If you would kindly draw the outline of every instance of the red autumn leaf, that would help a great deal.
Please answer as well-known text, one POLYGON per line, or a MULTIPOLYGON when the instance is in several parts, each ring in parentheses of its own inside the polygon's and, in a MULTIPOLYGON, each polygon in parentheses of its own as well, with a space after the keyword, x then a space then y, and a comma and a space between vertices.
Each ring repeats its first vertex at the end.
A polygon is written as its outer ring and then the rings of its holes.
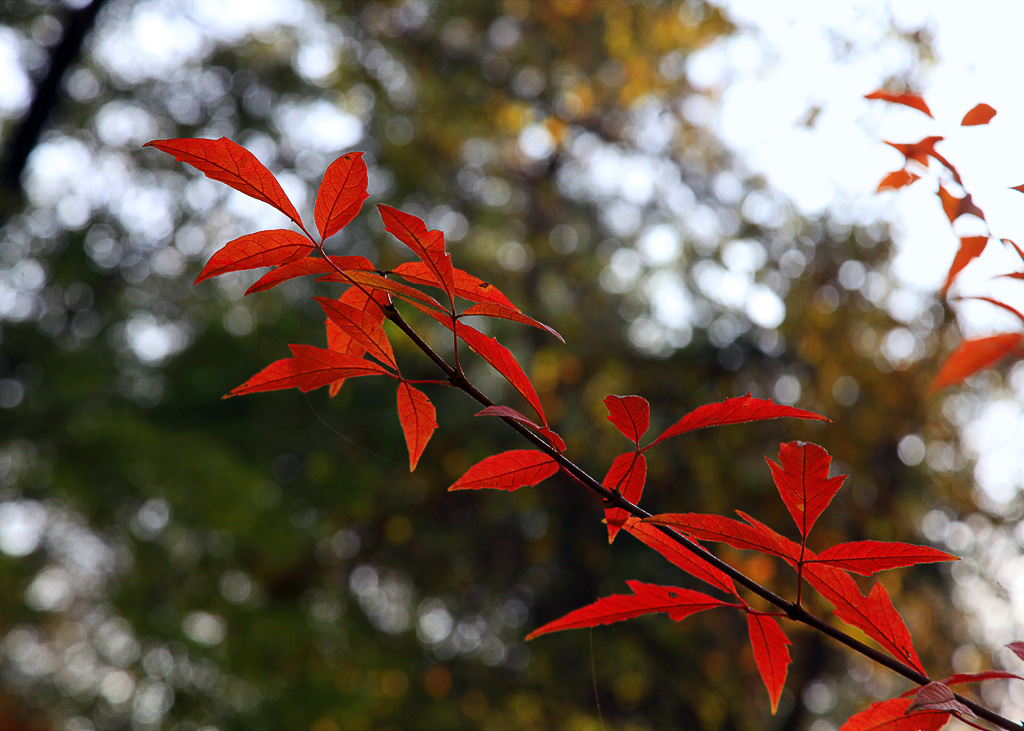
POLYGON ((955 698, 953 691, 943 684, 936 682, 930 682, 919 689, 914 696, 912 703, 907 708, 905 713, 910 714, 915 711, 924 711, 954 713, 963 716, 976 717, 973 711, 955 698))
POLYGON ((629 516, 623 528, 644 544, 658 552, 669 561, 693 576, 727 593, 736 595, 737 591, 733 582, 725 573, 695 556, 695 554, 684 548, 677 541, 670 539, 659 527, 644 522, 634 516, 629 516))
MULTIPOLYGON (((246 295, 267 290, 293 278, 315 274, 324 274, 335 271, 327 259, 316 257, 307 257, 278 267, 265 274, 246 291, 246 295)), ((343 270, 355 270, 372 271, 376 268, 370 260, 362 256, 329 256, 330 260, 339 268, 343 270)))
POLYGON ((934 562, 960 560, 955 556, 929 547, 897 542, 868 541, 851 542, 835 545, 817 554, 816 558, 806 563, 821 563, 866 576, 889 569, 934 562))
POLYGON ((1020 333, 1002 333, 996 335, 963 341, 945 361, 929 388, 932 393, 952 385, 956 385, 975 373, 989 367, 1008 355, 1024 347, 1024 336, 1020 333))
POLYGON ((1019 192, 1020 192, 1024 193, 1024 184, 1022 184, 1017 186, 1013 186, 1009 189, 1017 190, 1019 192))
POLYGON ((527 401, 536 412, 545 426, 547 422, 539 397, 532 383, 510 351, 494 339, 459 321, 456 328, 457 335, 466 342, 469 347, 494 367, 527 401))
POLYGON ((427 443, 438 426, 436 419, 436 410, 426 395, 405 381, 401 381, 399 385, 397 395, 397 407, 400 420, 407 444, 410 461, 410 471, 414 471, 419 459, 423 452, 427 443))
POLYGON ((894 148, 902 154, 908 162, 913 160, 923 166, 928 167, 928 157, 936 158, 937 154, 934 148, 936 143, 945 139, 940 136, 930 136, 914 143, 894 143, 888 141, 884 142, 894 148))
POLYGON ((587 606, 568 613, 560 619, 546 624, 529 634, 525 639, 529 640, 550 632, 608 624, 652 613, 665 612, 676 622, 695 613, 720 606, 737 606, 693 590, 649 584, 637 581, 626 581, 634 595, 614 595, 602 598, 587 606))
POLYGON ((941 290, 944 295, 954 279, 967 265, 971 261, 981 255, 988 241, 988 236, 971 236, 969 237, 961 237, 961 243, 947 276, 946 280, 941 290))
POLYGON ((951 224, 953 223, 961 216, 970 214, 975 216, 982 220, 985 220, 985 216, 982 210, 974 204, 971 195, 967 194, 962 198, 958 198, 948 191, 944 186, 940 185, 938 189, 937 194, 940 199, 944 212, 951 224))
POLYGON ((1009 643, 1004 646, 1008 648, 1022 660, 1024 660, 1024 642, 1020 641, 1014 641, 1016 642, 1009 643))
POLYGON ((878 192, 887 189, 898 189, 906 186, 918 180, 921 177, 904 169, 888 173, 880 182, 876 190, 878 192))
POLYGON ((850 718, 840 727, 839 731, 939 731, 949 718, 949 714, 942 712, 918 713, 908 716, 904 714, 912 702, 907 698, 895 698, 873 704, 850 718))
POLYGON ((532 326, 543 330, 553 335, 561 342, 565 342, 561 335, 554 329, 524 314, 517 309, 513 309, 494 303, 486 302, 473 305, 461 313, 459 317, 472 316, 481 316, 505 319, 532 326))
POLYGON ((273 229, 245 235, 229 242, 214 254, 194 282, 196 284, 209 278, 231 272, 271 266, 284 265, 307 256, 314 251, 314 245, 304 236, 294 231, 283 229, 273 229))
POLYGON ((774 617, 762 614, 748 613, 748 631, 753 651, 753 655, 761 677, 769 693, 772 716, 776 713, 791 659, 788 648, 792 643, 783 632, 774 617))
POLYGON ((512 491, 521 487, 535 485, 559 471, 559 465, 552 457, 537 450, 512 450, 488 457, 468 469, 465 474, 449 487, 449 491, 464 489, 481 489, 485 488, 512 491))
MULTIPOLYGON (((455 291, 456 295, 473 302, 489 302, 507 307, 514 310, 518 310, 507 297, 494 286, 460 269, 454 268, 453 272, 455 291)), ((421 261, 403 262, 391 271, 412 283, 443 288, 433 271, 421 261)))
POLYGON ((393 350, 379 319, 369 313, 338 300, 321 297, 313 298, 320 304, 328 318, 343 331, 352 337, 367 352, 378 360, 397 371, 398 367, 393 350))
POLYGON ((724 516, 698 513, 671 513, 651 516, 643 521, 646 523, 669 526, 696 539, 725 543, 741 550, 754 550, 766 554, 794 560, 799 558, 799 545, 795 552, 787 550, 776 541, 758 528, 724 516))
POLYGON ((476 414, 476 416, 488 415, 509 418, 519 422, 535 430, 547 439, 557 451, 562 452, 566 451, 566 445, 559 435, 548 427, 537 424, 516 410, 510 407, 501 405, 493 405, 485 408, 476 414))
POLYGON ((987 124, 996 114, 996 110, 988 104, 980 103, 965 114, 960 126, 971 126, 987 124))
MULTIPOLYGON (((355 308, 371 318, 378 327, 383 323, 384 315, 381 303, 357 287, 351 287, 341 294, 337 301, 355 308)), ((331 350, 356 356, 361 358, 367 350, 358 341, 328 318, 326 324, 327 346, 331 350)), ((330 383, 329 393, 331 397, 336 396, 343 384, 344 378, 330 383)), ((376 292, 377 298, 384 296, 376 292)))
POLYGON ((929 108, 921 96, 903 92, 894 92, 882 90, 877 90, 864 96, 870 100, 882 100, 911 107, 924 113, 928 116, 934 118, 929 108))
POLYGON ((215 140, 192 138, 157 140, 148 142, 143 146, 152 146, 171 155, 177 160, 191 165, 211 179, 224 183, 237 190, 258 200, 266 202, 286 215, 304 230, 301 220, 295 208, 272 173, 249 151, 226 137, 215 140))
POLYGON ((446 253, 443 233, 436 230, 428 230, 420 218, 383 204, 379 204, 378 208, 386 230, 411 249, 433 273, 453 303, 455 294, 454 273, 450 255, 446 253))
POLYGON ((314 218, 322 241, 335 234, 355 218, 367 197, 368 176, 366 163, 362 158, 363 152, 350 152, 336 159, 326 170, 317 193, 314 209, 314 218))
POLYGON ((831 458, 823 448, 815 444, 798 442, 790 442, 780 445, 779 464, 766 457, 775 483, 782 499, 805 540, 815 522, 831 501, 844 482, 846 476, 828 477, 831 458))
POLYGON ((608 419, 626 438, 631 440, 639 446, 639 441, 648 430, 650 421, 650 410, 648 402, 640 396, 623 396, 609 395, 603 400, 609 412, 608 419))
MULTIPOLYGON (((640 452, 629 452, 616 457, 601 485, 612 491, 620 493, 624 498, 635 505, 638 505, 645 485, 647 470, 646 458, 640 452)), ((626 520, 630 515, 626 510, 619 508, 605 509, 606 520, 609 533, 609 543, 612 542, 626 520)))
POLYGON ((293 357, 274 362, 228 393, 225 398, 251 393, 296 387, 305 392, 321 387, 339 379, 360 376, 383 374, 390 375, 382 366, 358 357, 308 345, 291 344, 293 357))
POLYGON ((1017 679, 1024 680, 1024 677, 1004 671, 989 670, 975 673, 957 673, 944 678, 941 682, 947 686, 980 682, 993 679, 1017 679))
POLYGON ((644 448, 645 450, 671 437, 694 430, 708 427, 787 417, 825 421, 829 419, 812 412, 788 406, 776 404, 770 400, 755 398, 748 393, 747 395, 701 406, 688 414, 666 430, 651 444, 644 448))
POLYGON ((322 277, 317 281, 331 281, 352 284, 370 291, 374 290, 390 293, 408 301, 417 301, 438 309, 442 313, 446 309, 432 297, 412 287, 384 277, 374 272, 350 270, 344 272, 344 274, 332 271, 322 277))

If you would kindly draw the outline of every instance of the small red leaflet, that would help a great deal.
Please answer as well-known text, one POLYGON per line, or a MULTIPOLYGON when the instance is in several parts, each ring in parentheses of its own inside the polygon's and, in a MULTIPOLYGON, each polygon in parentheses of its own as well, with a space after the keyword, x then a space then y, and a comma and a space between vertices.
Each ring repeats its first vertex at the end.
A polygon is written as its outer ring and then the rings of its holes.
POLYGON ((972 260, 980 256, 983 252, 989 239, 987 236, 960 237, 960 245, 942 288, 941 293, 945 294, 955 278, 972 260))
POLYGON ((448 490, 477 489, 487 488, 511 491, 526 486, 533 486, 559 471, 559 465, 552 457, 537 450, 512 450, 485 458, 467 470, 448 490))
POLYGON ((828 505, 845 480, 845 476, 828 477, 832 457, 821 447, 812 443, 789 442, 781 445, 778 464, 766 457, 781 498, 786 505, 802 537, 806 538, 815 522, 828 505))
MULTIPOLYGON (((456 295, 470 301, 482 303, 488 302, 500 305, 518 311, 509 299, 494 286, 460 269, 454 268, 453 275, 456 295)), ((420 261, 410 261, 398 265, 391 271, 411 283, 429 286, 443 289, 435 274, 427 265, 420 261)))
POLYGON ((382 366, 367 360, 354 356, 308 345, 290 344, 293 357, 274 362, 224 396, 226 398, 251 393, 296 387, 305 392, 327 385, 340 379, 368 375, 390 375, 382 366))
POLYGON ((930 117, 933 116, 930 110, 922 97, 914 94, 903 92, 894 92, 882 90, 877 90, 866 95, 865 98, 871 100, 882 100, 911 107, 920 111, 930 117))
POLYGON ((946 685, 936 682, 930 682, 919 689, 915 695, 912 702, 905 711, 907 715, 915 711, 937 711, 955 713, 961 716, 976 717, 973 711, 955 698, 954 694, 946 685))
POLYGON ((939 731, 949 718, 950 713, 940 712, 915 713, 908 716, 906 712, 912 701, 908 698, 895 698, 873 704, 850 718, 840 727, 839 731, 939 731))
POLYGON ((284 265, 307 256, 314 251, 314 245, 304 236, 294 231, 283 229, 275 229, 262 231, 240 237, 227 243, 212 256, 194 283, 196 284, 209 278, 230 272, 246 270, 263 267, 284 265))
POLYGON ((384 364, 397 371, 398 367, 392 347, 381 325, 381 319, 361 309, 338 300, 315 296, 314 300, 319 303, 328 317, 337 327, 355 340, 365 351, 384 364))
POLYGON ((776 713, 791 659, 788 648, 792 643, 783 632, 774 617, 748 611, 748 631, 756 664, 770 696, 772 715, 776 713))
POLYGON ((630 516, 622 527, 628 532, 643 543, 658 552, 669 561, 693 576, 726 593, 737 595, 735 584, 725 573, 708 563, 699 559, 691 552, 682 547, 679 543, 671 539, 657 526, 643 522, 635 516, 630 516))
POLYGON ((805 563, 821 563, 863 575, 868 576, 883 570, 926 563, 959 560, 956 556, 928 547, 896 542, 858 541, 835 545, 826 549, 805 563))
POLYGON ((315 257, 307 257, 278 267, 266 273, 249 288, 245 293, 247 295, 267 290, 293 278, 315 274, 324 274, 331 273, 336 271, 330 262, 342 270, 354 270, 373 271, 375 267, 369 259, 361 256, 331 256, 329 263, 327 259, 315 257))
POLYGON ((511 407, 500 405, 494 405, 486 407, 475 415, 478 416, 495 416, 512 419, 533 429, 546 438, 555 449, 559 452, 564 452, 566 449, 566 445, 559 435, 547 426, 542 426, 529 419, 522 414, 511 407))
MULTIPOLYGON (((614 492, 618 492, 627 500, 635 505, 639 504, 645 483, 647 471, 647 465, 645 456, 638 452, 628 452, 615 458, 602 484, 606 488, 614 492)), ((609 534, 609 543, 611 543, 629 516, 626 510, 619 508, 612 508, 605 511, 609 534)))
POLYGON ((995 109, 989 105, 984 103, 979 103, 965 114, 961 122, 961 126, 974 126, 987 124, 997 113, 995 109))
POLYGON ((322 241, 335 234, 355 218, 367 197, 368 177, 367 169, 362 152, 352 152, 339 157, 327 168, 318 191, 314 209, 314 218, 322 241))
POLYGON ((397 406, 400 420, 406 440, 410 459, 410 471, 414 471, 427 443, 438 426, 436 419, 436 410, 426 395, 405 381, 399 383, 397 398, 397 406))
POLYGON ((412 250, 434 275, 453 304, 455 293, 454 272, 450 256, 445 250, 445 244, 442 232, 435 230, 428 230, 420 218, 383 204, 379 204, 378 209, 387 231, 412 250))
POLYGON ((963 341, 945 361, 930 386, 930 391, 935 392, 952 385, 956 385, 975 373, 992 365, 1007 356, 1015 353, 1019 355, 1024 349, 1024 333, 1002 333, 996 335, 963 341))
POLYGON ((898 189, 906 186, 921 178, 920 176, 910 172, 905 169, 902 169, 888 174, 882 179, 877 187, 876 192, 880 192, 886 189, 898 189))
POLYGON ((608 418, 623 435, 639 446, 639 441, 648 430, 650 422, 650 410, 648 402, 640 396, 623 396, 609 395, 603 400, 609 412, 608 418))

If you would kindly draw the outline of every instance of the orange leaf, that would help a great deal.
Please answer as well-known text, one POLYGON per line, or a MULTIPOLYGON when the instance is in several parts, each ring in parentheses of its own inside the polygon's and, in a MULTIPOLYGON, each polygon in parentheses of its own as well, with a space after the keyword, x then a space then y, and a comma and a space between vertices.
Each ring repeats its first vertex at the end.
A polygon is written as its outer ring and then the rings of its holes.
POLYGON ((624 436, 638 445, 640 440, 649 428, 650 416, 650 410, 648 402, 640 396, 623 396, 609 395, 603 400, 609 412, 608 419, 624 436))
POLYGON ((972 236, 968 237, 961 237, 961 243, 947 276, 946 280, 941 290, 944 295, 954 279, 967 265, 971 261, 981 255, 985 248, 989 239, 985 236, 972 236))
POLYGON ((227 394, 225 398, 251 393, 296 387, 305 392, 321 387, 342 378, 380 374, 391 375, 381 366, 358 357, 308 345, 293 344, 289 345, 294 357, 276 361, 227 394))
POLYGON ((965 114, 960 126, 971 126, 987 124, 996 114, 996 110, 988 104, 980 103, 965 114))
POLYGON ((904 714, 912 702, 908 698, 896 698, 872 704, 866 709, 854 715, 843 724, 839 731, 939 731, 949 718, 949 714, 943 712, 919 713, 908 716, 904 714))
POLYGON ((486 302, 473 305, 461 313, 459 317, 472 316, 482 316, 506 319, 541 329, 553 335, 561 342, 565 342, 561 335, 554 329, 524 314, 517 309, 510 308, 494 303, 486 302))
POLYGON ((398 367, 392 347, 381 325, 381 321, 369 313, 338 300, 315 296, 314 300, 319 303, 330 320, 342 330, 353 338, 368 353, 384 364, 398 371, 398 367))
POLYGON ((1024 336, 1020 333, 1002 333, 996 335, 963 341, 944 362, 929 389, 932 392, 960 383, 973 374, 990 366, 1024 346, 1024 336))
MULTIPOLYGON (((634 505, 638 505, 644 488, 647 471, 646 458, 640 452, 630 452, 616 456, 602 484, 606 488, 619 494, 634 505)), ((609 533, 609 544, 613 541, 622 526, 630 515, 626 510, 619 508, 605 509, 606 520, 609 533)))
POLYGON ((877 90, 864 96, 870 100, 882 100, 911 107, 924 113, 928 116, 934 118, 929 108, 921 96, 903 92, 894 92, 882 90, 877 90))
POLYGON ((776 486, 802 536, 805 540, 814 523, 831 501, 844 482, 846 476, 828 477, 832 457, 821 447, 812 443, 790 442, 780 445, 779 464, 766 457, 776 486))
POLYGON ((885 189, 898 189, 906 186, 918 180, 921 177, 904 169, 888 173, 881 181, 875 192, 879 192, 885 189))
MULTIPOLYGON (((314 274, 323 274, 336 271, 325 258, 307 257, 278 267, 265 274, 246 291, 246 295, 267 290, 293 278, 314 274)), ((330 260, 339 268, 343 270, 356 270, 373 271, 375 267, 370 260, 362 256, 329 256, 330 260)))
POLYGON ((736 595, 736 589, 732 580, 725 573, 700 559, 694 554, 669 537, 657 526, 643 522, 635 516, 628 516, 623 528, 644 544, 658 552, 669 561, 693 576, 727 593, 736 595))
POLYGON ((958 561, 957 557, 932 548, 898 542, 856 541, 835 545, 821 552, 807 563, 823 563, 841 569, 868 576, 883 570, 920 564, 943 561, 958 561))
POLYGON ((525 486, 533 486, 559 471, 559 465, 551 456, 536 450, 512 450, 488 457, 469 468, 463 476, 447 489, 451 491, 465 489, 480 489, 485 488, 512 491, 525 486))
POLYGON ((227 243, 212 256, 194 283, 230 272, 264 267, 284 265, 307 256, 314 250, 314 245, 304 236, 294 231, 282 229, 276 229, 257 232, 240 237, 227 243))
POLYGON ((446 253, 443 233, 436 230, 428 230, 420 218, 386 205, 379 204, 378 209, 387 231, 411 249, 431 271, 453 303, 455 294, 454 272, 450 256, 446 253))
MULTIPOLYGON (((494 286, 462 270, 453 268, 453 276, 456 295, 473 302, 491 302, 519 311, 509 299, 494 286)), ((391 271, 412 283, 443 288, 437 277, 427 265, 420 261, 403 262, 391 271)))
POLYGON ((337 159, 327 168, 318 191, 314 209, 314 218, 323 242, 343 228, 357 215, 367 197, 368 174, 362 151, 348 153, 337 159))
POLYGON ((617 622, 651 613, 667 612, 672 620, 679 621, 695 613, 720 606, 737 606, 693 590, 649 584, 636 581, 626 581, 634 595, 614 595, 602 598, 587 606, 570 612, 560 619, 544 625, 528 635, 527 640, 552 632, 569 629, 588 627, 617 622))
POLYGON ((272 173, 249 151, 226 137, 222 137, 216 140, 193 138, 158 140, 148 142, 143 146, 152 146, 173 156, 177 160, 191 165, 211 179, 224 183, 237 190, 258 200, 266 202, 286 215, 304 230, 301 220, 295 208, 272 173))
POLYGON ((936 682, 930 682, 919 689, 914 696, 913 701, 906 710, 905 714, 910 714, 915 711, 937 711, 957 714, 963 716, 976 717, 973 711, 955 698, 954 693, 946 685, 936 682))
POLYGON ((791 659, 788 647, 792 643, 783 632, 774 617, 762 614, 747 613, 748 631, 755 661, 762 679, 769 693, 771 704, 771 714, 776 713, 791 659))
POLYGON ((410 461, 410 471, 414 471, 419 459, 423 452, 427 443, 438 426, 436 419, 436 410, 426 395, 405 381, 399 383, 397 398, 397 404, 398 412, 408 448, 410 461))
POLYGON ((965 194, 964 198, 958 198, 954 196, 944 187, 940 184, 937 193, 941 201, 944 212, 951 224, 957 220, 960 216, 968 214, 974 215, 985 221, 985 216, 982 210, 975 205, 970 194, 965 194))
POLYGON ((929 136, 915 143, 894 143, 886 141, 886 143, 894 148, 903 154, 907 161, 913 160, 924 166, 928 166, 928 158, 936 154, 934 147, 937 142, 944 139, 940 136, 929 136))

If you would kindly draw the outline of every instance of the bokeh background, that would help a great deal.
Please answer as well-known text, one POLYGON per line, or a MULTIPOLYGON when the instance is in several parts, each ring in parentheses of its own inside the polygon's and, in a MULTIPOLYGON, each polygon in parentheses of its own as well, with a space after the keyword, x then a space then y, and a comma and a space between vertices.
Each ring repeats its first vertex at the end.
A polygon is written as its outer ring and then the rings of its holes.
MULTIPOLYGON (((958 336, 951 310, 906 271, 942 270, 955 238, 908 266, 889 224, 906 230, 905 210, 872 193, 878 178, 901 162, 875 135, 892 118, 909 139, 917 122, 859 98, 882 84, 923 87, 940 74, 942 23, 909 3, 853 2, 847 18, 809 27, 800 3, 779 3, 773 17, 826 60, 798 65, 788 96, 746 83, 784 65, 777 27, 757 18, 751 3, 551 1, 319 2, 315 0, 25 0, 0 4, 0 217, 0 727, 13 729, 488 728, 832 729, 869 702, 905 690, 904 682, 808 632, 794 631, 793 664, 777 717, 771 717, 738 614, 712 611, 676 624, 663 616, 522 642, 529 630, 636 580, 691 586, 691 580, 625 535, 608 547, 600 506, 564 479, 510 494, 446 494, 445 488, 479 457, 521 446, 501 424, 472 418, 477 407, 459 394, 431 390, 441 424, 415 474, 410 475, 389 381, 360 378, 338 394, 284 392, 220 401, 222 395, 297 342, 322 343, 322 313, 308 296, 331 290, 303 280, 245 299, 251 272, 190 285, 209 254, 237 235, 287 224, 280 214, 140 145, 153 138, 228 136, 251 149, 277 176, 306 216, 324 168, 344 151, 364 151, 372 195, 362 215, 328 245, 393 267, 406 256, 384 234, 370 204, 386 201, 444 230, 456 265, 493 282, 531 314, 561 331, 569 345, 513 324, 492 325, 529 371, 574 460, 599 476, 625 444, 604 417, 603 396, 638 392, 653 402, 655 430, 703 403, 749 392, 827 414, 833 425, 775 422, 688 434, 652 454, 645 507, 655 512, 744 510, 792 535, 765 462, 783 440, 816 440, 835 457, 833 471, 852 475, 815 532, 817 546, 855 539, 923 541, 964 555, 962 563, 894 572, 883 577, 934 676, 1018 663, 999 645, 1024 637, 1018 456, 994 463, 998 490, 978 490, 974 463, 984 452, 978 417, 993 402, 1018 413, 1024 370, 991 373, 944 397, 927 395, 929 379, 958 336), (835 134, 835 120, 858 122, 868 172, 853 167, 835 134), (837 71, 845 86, 810 76, 816 66, 837 71), (756 153, 782 146, 789 158, 756 153)), ((725 551, 742 569, 783 593, 794 581, 764 558, 725 551)), ((993 682, 983 700, 1020 717, 1024 693, 993 682)), ((416 352, 396 338, 404 372, 433 376, 416 352)), ((483 367, 472 376, 493 397, 513 399, 483 367)))

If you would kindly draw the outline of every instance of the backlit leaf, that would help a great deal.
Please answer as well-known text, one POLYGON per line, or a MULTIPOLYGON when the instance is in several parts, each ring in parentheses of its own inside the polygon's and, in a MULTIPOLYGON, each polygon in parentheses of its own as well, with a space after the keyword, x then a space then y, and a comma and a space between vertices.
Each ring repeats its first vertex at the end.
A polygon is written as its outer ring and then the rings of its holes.
POLYGON ((778 464, 766 457, 775 483, 782 499, 799 529, 801 536, 805 539, 818 518, 831 501, 844 482, 845 476, 828 477, 832 457, 821 447, 812 443, 790 442, 781 445, 778 464))
POLYGON ((650 418, 650 410, 648 402, 640 396, 623 396, 609 395, 603 400, 609 412, 608 419, 625 437, 638 445, 640 440, 649 428, 650 418))
POLYGON ((975 673, 957 673, 944 678, 941 682, 945 685, 949 686, 961 684, 966 684, 995 679, 1015 679, 1024 680, 1024 677, 1004 671, 989 670, 975 673))
POLYGON ((724 592, 736 595, 736 589, 732 579, 718 569, 704 561, 672 539, 655 525, 647 523, 632 515, 627 518, 623 528, 641 542, 658 552, 669 561, 693 576, 724 592))
POLYGON ((352 152, 339 157, 327 168, 317 193, 314 209, 315 222, 323 241, 339 231, 356 217, 367 197, 368 174, 362 152, 352 152))
POLYGON ((532 383, 510 351, 494 339, 463 323, 457 322, 456 334, 466 342, 469 347, 494 367, 527 401, 537 413, 544 425, 547 421, 539 397, 532 383))
POLYGON ((933 117, 932 113, 921 96, 904 92, 894 92, 882 90, 877 90, 864 96, 870 100, 882 100, 911 107, 925 113, 928 117, 933 117))
POLYGON ((936 682, 930 682, 919 689, 915 694, 912 702, 904 713, 909 714, 915 711, 938 711, 958 714, 962 716, 976 717, 973 711, 955 698, 953 691, 943 684, 936 682))
POLYGON ((452 485, 447 489, 451 491, 463 489, 495 489, 511 491, 526 486, 533 486, 559 471, 559 465, 551 456, 536 450, 512 450, 488 457, 471 467, 452 485))
POLYGON ((366 271, 347 271, 343 274, 335 272, 327 273, 317 281, 332 281, 352 284, 368 290, 375 290, 389 293, 407 300, 417 301, 435 308, 442 312, 446 309, 431 296, 405 284, 386 278, 374 272, 366 271))
POLYGON ((196 284, 209 278, 231 272, 270 266, 279 266, 307 256, 314 251, 314 245, 304 236, 294 231, 283 229, 273 229, 245 235, 227 243, 213 255, 195 281, 196 284))
POLYGON ((873 704, 850 718, 840 727, 839 731, 939 731, 949 718, 950 714, 942 712, 918 713, 908 716, 904 714, 911 703, 910 698, 895 698, 873 704))
POLYGON ((427 443, 438 426, 436 419, 436 410, 426 395, 407 382, 403 381, 399 383, 397 395, 397 409, 408 449, 410 461, 410 471, 414 471, 427 443))
POLYGON ((955 278, 973 259, 980 256, 984 250, 989 239, 987 236, 971 236, 960 238, 960 245, 941 291, 944 295, 955 278))
POLYGON ((338 300, 321 297, 313 298, 319 303, 330 320, 359 343, 368 353, 386 365, 398 371, 398 367, 392 347, 379 320, 371 314, 338 300))
POLYGON ((1020 333, 1002 333, 996 335, 963 341, 944 362, 930 387, 930 391, 934 392, 962 382, 968 377, 994 364, 1003 358, 1015 352, 1019 353, 1024 345, 1024 336, 1020 333))
POLYGON ((776 713, 791 659, 788 647, 792 643, 783 632, 774 617, 762 614, 751 613, 747 615, 749 635, 755 661, 762 679, 769 693, 771 704, 771 714, 776 713))
POLYGON ((565 342, 561 335, 554 329, 524 314, 518 310, 494 303, 486 302, 475 304, 464 311, 459 316, 481 316, 505 319, 532 326, 545 331, 553 335, 561 342, 565 342))
POLYGON ((519 422, 533 429, 546 438, 557 451, 562 452, 566 451, 566 445, 559 435, 548 427, 540 425, 531 420, 516 410, 510 407, 502 405, 492 405, 485 408, 476 414, 476 416, 488 415, 509 418, 519 422))
POLYGON ((900 152, 904 156, 907 161, 914 161, 923 166, 927 167, 929 163, 929 157, 936 157, 935 144, 944 139, 942 136, 930 136, 914 143, 894 143, 886 141, 886 143, 900 152))
MULTIPOLYGON (((519 311, 509 299, 494 286, 460 269, 453 268, 453 276, 456 295, 473 302, 491 302, 519 311)), ((437 277, 427 265, 420 261, 410 261, 398 265, 391 271, 412 283, 443 288, 437 277)))
POLYGON ((996 110, 988 104, 980 103, 968 111, 965 115, 961 123, 962 126, 971 126, 987 124, 996 114, 996 110))
MULTIPOLYGON (((293 278, 315 274, 324 274, 336 271, 328 260, 320 257, 307 257, 278 267, 265 274, 246 291, 246 295, 267 290, 293 278)), ((330 261, 343 270, 355 270, 372 271, 376 268, 370 260, 362 256, 330 256, 330 261)))
POLYGON ((974 202, 970 194, 965 194, 963 198, 958 198, 948 191, 944 186, 940 185, 938 189, 937 194, 940 199, 945 215, 951 224, 964 215, 973 215, 985 221, 985 216, 983 212, 974 202))
POLYGON ((1004 646, 1008 648, 1022 660, 1024 660, 1024 641, 1014 641, 1016 642, 1009 643, 1004 646))
MULTIPOLYGON (((623 498, 638 506, 644 488, 647 471, 647 466, 645 456, 638 452, 629 452, 617 456, 613 462, 602 484, 607 489, 621 494, 623 498)), ((606 520, 609 533, 609 544, 613 541, 617 533, 630 515, 626 510, 619 508, 605 509, 606 520)))
POLYGON ((904 169, 888 173, 880 182, 876 190, 877 193, 886 189, 898 189, 906 186, 918 180, 921 177, 904 169))
POLYGON ((455 294, 454 273, 450 255, 446 253, 443 233, 436 230, 428 230, 420 218, 383 204, 379 204, 378 208, 386 230, 411 249, 434 274, 451 301, 453 301, 455 294))
POLYGON ((898 542, 856 541, 836 545, 818 553, 813 562, 827 564, 837 568, 867 576, 888 569, 941 561, 958 561, 957 557, 933 548, 898 542))
POLYGON ((358 357, 308 345, 292 344, 290 348, 294 357, 276 361, 227 394, 225 398, 251 393, 296 387, 305 392, 321 387, 339 379, 360 376, 383 374, 390 375, 382 366, 358 357))
MULTIPOLYGON (((381 302, 374 298, 387 297, 379 293, 374 293, 373 298, 366 292, 356 287, 352 287, 343 292, 337 301, 358 309, 380 326, 385 318, 381 302)), ((328 318, 326 324, 327 345, 329 349, 339 352, 362 357, 367 350, 358 341, 328 318)), ((343 384, 344 378, 330 383, 329 392, 331 397, 336 396, 343 384)))
POLYGON ((647 518, 643 522, 658 525, 664 525, 678 530, 696 539, 725 543, 741 550, 753 550, 763 553, 796 560, 799 556, 799 546, 793 555, 771 537, 767 536, 758 528, 724 516, 698 513, 671 513, 655 515, 647 518))

